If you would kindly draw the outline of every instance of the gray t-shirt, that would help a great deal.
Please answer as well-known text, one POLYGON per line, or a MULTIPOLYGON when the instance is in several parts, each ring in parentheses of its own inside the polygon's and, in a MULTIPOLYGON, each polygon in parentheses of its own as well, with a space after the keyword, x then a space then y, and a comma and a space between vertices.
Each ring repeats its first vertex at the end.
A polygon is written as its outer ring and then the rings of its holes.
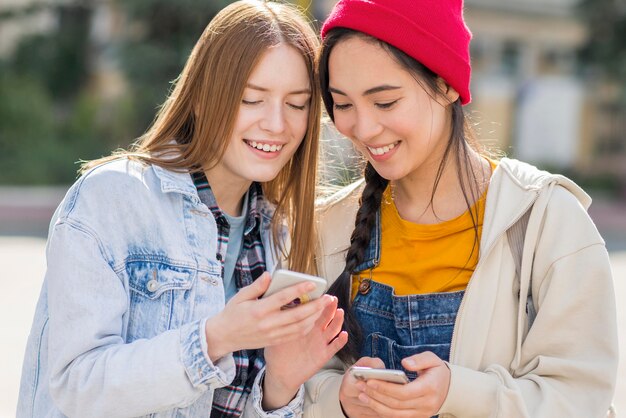
POLYGON ((223 281, 225 293, 225 299, 227 303, 237 292, 237 286, 233 278, 234 269, 243 245, 243 238, 248 209, 248 193, 243 198, 243 205, 241 215, 236 217, 223 213, 229 224, 229 233, 227 249, 224 265, 224 274, 223 281))

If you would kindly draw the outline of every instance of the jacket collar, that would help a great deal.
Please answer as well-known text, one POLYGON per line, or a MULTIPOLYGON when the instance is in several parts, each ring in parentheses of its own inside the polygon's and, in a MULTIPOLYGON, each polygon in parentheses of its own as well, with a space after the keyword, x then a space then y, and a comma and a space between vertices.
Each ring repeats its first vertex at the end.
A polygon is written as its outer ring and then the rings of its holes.
MULTIPOLYGON (((262 214, 261 210, 264 206, 265 199, 263 193, 262 186, 257 182, 252 182, 244 198, 246 199, 247 216, 244 231, 245 236, 249 234, 261 223, 262 214)), ((222 211, 219 207, 205 173, 200 171, 192 174, 191 177, 198 194, 201 199, 212 212, 216 219, 222 219, 227 222, 222 211)), ((264 215, 270 220, 273 212, 264 215)))
POLYGON ((196 202, 200 201, 196 188, 188 171, 172 171, 157 165, 152 165, 153 169, 157 178, 159 179, 162 193, 180 193, 189 197, 196 202))
POLYGON ((586 208, 590 207, 591 199, 585 192, 572 181, 561 175, 552 174, 520 161, 503 157, 498 164, 491 178, 487 195, 482 235, 480 247, 481 253, 488 249, 498 238, 530 209, 541 193, 551 185, 560 185, 572 193, 581 203, 586 208))

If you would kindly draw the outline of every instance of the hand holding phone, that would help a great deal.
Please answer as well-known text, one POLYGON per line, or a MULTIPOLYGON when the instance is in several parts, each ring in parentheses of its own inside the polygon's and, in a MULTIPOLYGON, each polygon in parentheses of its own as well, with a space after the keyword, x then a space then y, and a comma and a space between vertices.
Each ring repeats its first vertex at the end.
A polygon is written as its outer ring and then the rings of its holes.
POLYGON ((349 370, 352 376, 358 380, 366 381, 372 379, 380 380, 394 383, 403 384, 409 383, 409 379, 403 371, 399 370, 383 369, 379 369, 367 367, 353 366, 349 370))
POLYGON ((283 269, 278 269, 273 273, 271 282, 267 290, 263 295, 262 298, 268 297, 287 287, 306 281, 312 282, 316 286, 314 290, 304 295, 300 296, 299 303, 303 304, 320 297, 324 294, 326 288, 327 282, 322 278, 306 274, 283 269))

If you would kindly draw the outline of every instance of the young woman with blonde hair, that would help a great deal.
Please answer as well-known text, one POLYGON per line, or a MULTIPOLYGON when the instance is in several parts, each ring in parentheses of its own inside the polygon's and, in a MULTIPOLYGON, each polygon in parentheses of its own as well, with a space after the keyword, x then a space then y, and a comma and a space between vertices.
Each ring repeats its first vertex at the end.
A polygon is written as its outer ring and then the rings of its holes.
POLYGON ((295 285, 265 299, 258 299, 269 286, 269 273, 279 266, 307 273, 314 272, 312 240, 313 208, 320 112, 319 90, 315 77, 316 36, 300 13, 288 4, 242 0, 225 8, 210 22, 194 48, 171 93, 151 127, 130 150, 86 164, 81 178, 70 188, 53 221, 47 249, 48 266, 25 357, 17 416, 22 417, 59 416, 93 417, 172 416, 293 416, 301 413, 304 382, 347 341, 344 333, 337 338, 342 322, 342 312, 336 310, 336 300, 329 295, 291 309, 280 308, 310 290, 306 284, 295 285), (279 358, 305 338, 308 344, 297 349, 302 365, 295 373, 279 358))
POLYGON ((367 159, 364 181, 346 188, 321 205, 319 225, 319 274, 334 280, 329 292, 339 298, 350 340, 334 361, 307 383, 306 417, 407 417, 598 417, 605 417, 615 388, 618 357, 615 300, 608 256, 604 243, 586 212, 590 197, 570 180, 509 158, 496 161, 480 153, 465 122, 463 106, 470 102, 470 32, 463 19, 463 0, 339 0, 322 28, 323 41, 319 65, 323 100, 335 125, 367 159), (347 370, 353 365, 404 370, 411 382, 404 385, 377 380, 359 381, 347 370))

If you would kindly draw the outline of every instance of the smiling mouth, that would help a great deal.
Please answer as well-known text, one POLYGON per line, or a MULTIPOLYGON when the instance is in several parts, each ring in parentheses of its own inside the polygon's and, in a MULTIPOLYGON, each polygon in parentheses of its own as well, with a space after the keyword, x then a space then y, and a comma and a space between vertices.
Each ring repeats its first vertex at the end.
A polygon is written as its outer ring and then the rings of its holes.
POLYGON ((401 142, 399 141, 395 141, 397 142, 381 147, 375 147, 377 148, 367 146, 367 149, 374 155, 383 155, 387 153, 393 149, 401 142))
POLYGON ((255 149, 269 153, 278 152, 283 148, 284 144, 272 144, 254 141, 248 140, 244 140, 247 145, 255 149))

